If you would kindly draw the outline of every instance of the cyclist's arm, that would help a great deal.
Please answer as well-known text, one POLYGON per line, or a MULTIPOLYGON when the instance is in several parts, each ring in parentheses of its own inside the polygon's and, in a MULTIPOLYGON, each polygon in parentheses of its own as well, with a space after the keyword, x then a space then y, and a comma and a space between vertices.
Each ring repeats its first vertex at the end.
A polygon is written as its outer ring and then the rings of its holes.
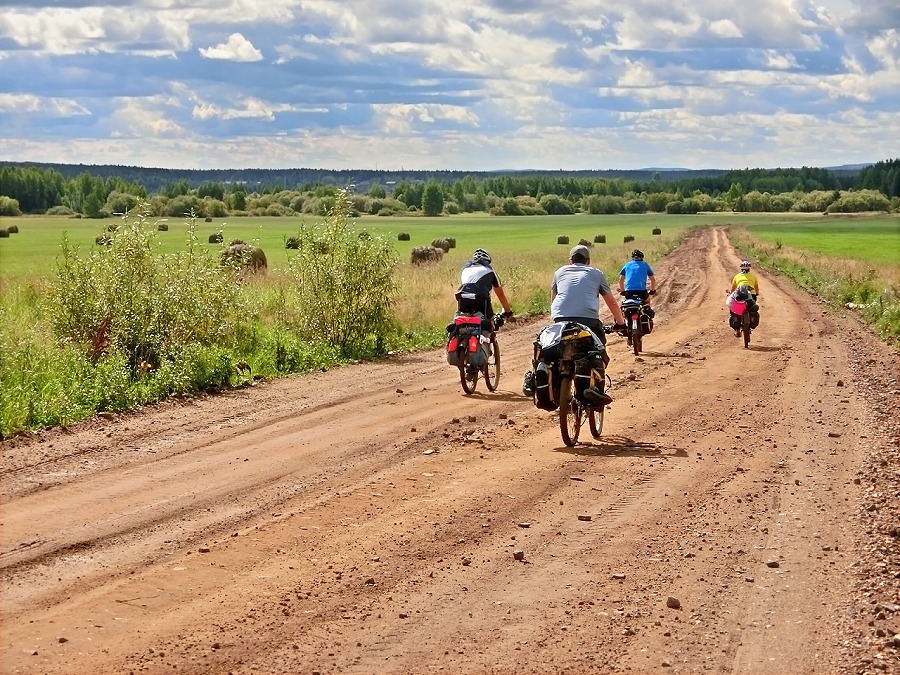
POLYGON ((504 312, 512 313, 509 303, 506 297, 504 289, 500 286, 494 287, 494 291, 503 308, 504 312))
POLYGON ((604 294, 600 294, 612 314, 616 324, 621 326, 621 325, 625 324, 624 316, 612 292, 604 294))
POLYGON ((624 274, 620 274, 620 276, 618 282, 618 289, 620 292, 624 292, 625 288, 625 278, 624 274))
POLYGON ((656 287, 656 280, 655 275, 652 274, 648 276, 649 284, 649 290, 654 291, 655 293, 656 287))

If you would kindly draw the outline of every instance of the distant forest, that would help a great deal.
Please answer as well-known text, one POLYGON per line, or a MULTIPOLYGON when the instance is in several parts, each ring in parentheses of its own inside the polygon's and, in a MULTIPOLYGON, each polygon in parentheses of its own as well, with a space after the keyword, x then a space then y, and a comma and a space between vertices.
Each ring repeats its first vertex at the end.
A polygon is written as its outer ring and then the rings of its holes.
POLYGON ((642 170, 557 170, 461 171, 272 169, 187 170, 106 165, 56 164, 0 161, 0 216, 43 213, 98 218, 131 210, 138 203, 150 204, 151 215, 217 217, 227 215, 261 215, 288 216, 299 213, 327 213, 337 190, 348 189, 360 214, 387 215, 410 213, 429 215, 477 211, 500 215, 540 215, 546 213, 694 213, 700 211, 900 211, 900 158, 864 165, 824 168, 815 167, 729 170, 648 169, 642 170))

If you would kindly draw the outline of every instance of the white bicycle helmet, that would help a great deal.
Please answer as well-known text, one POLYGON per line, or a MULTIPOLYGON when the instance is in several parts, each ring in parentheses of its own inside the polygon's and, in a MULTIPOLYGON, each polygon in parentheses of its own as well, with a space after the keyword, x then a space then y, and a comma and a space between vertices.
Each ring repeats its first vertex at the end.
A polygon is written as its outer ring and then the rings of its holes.
POLYGON ((751 267, 751 263, 747 260, 743 260, 740 264, 740 267, 741 271, 745 272, 749 271, 751 267))
POLYGON ((472 258, 472 262, 482 264, 490 265, 492 261, 491 255, 484 249, 478 248, 473 253, 472 258))

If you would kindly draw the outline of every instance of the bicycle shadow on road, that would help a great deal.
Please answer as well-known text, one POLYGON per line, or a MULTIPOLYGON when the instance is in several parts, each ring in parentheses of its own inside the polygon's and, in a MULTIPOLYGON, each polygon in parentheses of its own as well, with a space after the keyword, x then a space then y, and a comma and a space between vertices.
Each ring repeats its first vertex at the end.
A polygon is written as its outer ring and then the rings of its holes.
POLYGON ((557 447, 555 451, 584 456, 646 457, 650 458, 669 457, 687 457, 688 453, 682 448, 671 447, 651 442, 637 441, 624 436, 603 436, 599 439, 593 439, 589 435, 586 439, 582 437, 577 445, 573 447, 563 446, 557 447))
POLYGON ((466 399, 472 399, 488 401, 501 401, 515 403, 524 401, 531 402, 531 398, 518 393, 507 391, 497 391, 493 392, 476 390, 473 394, 468 395, 461 392, 461 396, 466 399))
POLYGON ((697 358, 694 354, 683 352, 669 352, 647 351, 641 351, 640 355, 641 357, 660 358, 681 358, 686 359, 697 358))

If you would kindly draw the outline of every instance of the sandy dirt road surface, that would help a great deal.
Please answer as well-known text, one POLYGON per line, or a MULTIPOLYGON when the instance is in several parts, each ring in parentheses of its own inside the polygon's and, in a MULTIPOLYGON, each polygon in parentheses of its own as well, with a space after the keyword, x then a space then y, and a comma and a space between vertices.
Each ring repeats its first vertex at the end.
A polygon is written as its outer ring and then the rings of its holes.
POLYGON ((564 447, 555 415, 538 410, 520 392, 522 373, 530 364, 533 337, 546 320, 509 324, 501 331, 502 375, 498 392, 464 396, 440 349, 288 379, 3 441, 2 449, 2 625, 2 673, 174 673, 898 673, 899 612, 898 354, 869 336, 853 319, 832 314, 789 283, 762 272, 762 323, 747 351, 727 328, 723 294, 740 261, 721 227, 694 232, 685 244, 658 265, 657 326, 637 359, 619 336, 610 336, 612 397, 602 438, 564 447))

